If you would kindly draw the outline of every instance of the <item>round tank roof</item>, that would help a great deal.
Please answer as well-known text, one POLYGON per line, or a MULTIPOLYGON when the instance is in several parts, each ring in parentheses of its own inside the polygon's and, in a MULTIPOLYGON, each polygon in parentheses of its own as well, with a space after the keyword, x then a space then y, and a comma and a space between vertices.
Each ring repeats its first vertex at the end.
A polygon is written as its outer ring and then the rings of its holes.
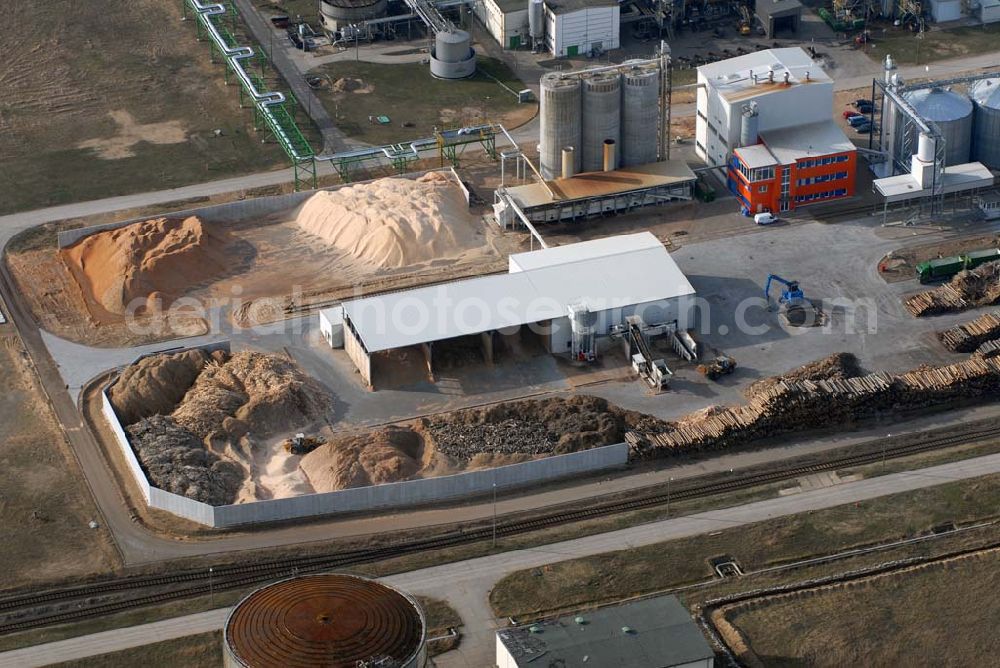
POLYGON ((286 668, 304 668, 318 666, 329 668, 355 668, 360 662, 382 657, 393 665, 408 665, 422 650, 426 632, 423 616, 417 604, 403 593, 373 580, 344 574, 324 574, 296 577, 266 586, 245 597, 230 613, 224 632, 224 641, 227 651, 240 665, 252 668, 279 666, 286 668))
POLYGON ((970 97, 979 105, 995 109, 1000 109, 1000 78, 992 78, 978 81, 970 87, 970 97))
POLYGON ((469 34, 465 31, 456 29, 456 30, 450 32, 446 31, 441 31, 436 34, 436 41, 439 43, 444 43, 459 44, 465 42, 469 42, 469 34))
POLYGON ((384 0, 321 0, 322 4, 324 4, 334 8, 349 9, 360 9, 370 7, 378 4, 384 0))
POLYGON ((913 91, 904 94, 904 98, 912 105, 923 118, 937 122, 960 120, 972 114, 972 103, 967 97, 958 93, 940 88, 931 88, 913 91))

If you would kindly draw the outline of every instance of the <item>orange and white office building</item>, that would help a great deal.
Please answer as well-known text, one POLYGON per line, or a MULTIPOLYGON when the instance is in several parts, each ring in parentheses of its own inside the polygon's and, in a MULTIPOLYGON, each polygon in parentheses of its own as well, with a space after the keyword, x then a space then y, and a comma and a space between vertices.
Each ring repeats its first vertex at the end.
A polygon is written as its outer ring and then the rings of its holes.
POLYGON ((698 79, 695 153, 707 164, 723 170, 728 187, 739 199, 744 214, 788 211, 804 205, 854 195, 857 166, 856 148, 833 120, 833 81, 803 49, 794 47, 765 50, 698 67, 698 79))
POLYGON ((784 212, 806 205, 855 195, 857 153, 854 145, 834 123, 828 121, 764 132, 759 135, 759 143, 734 149, 727 171, 727 185, 740 202, 742 211, 747 215, 763 212, 784 212))

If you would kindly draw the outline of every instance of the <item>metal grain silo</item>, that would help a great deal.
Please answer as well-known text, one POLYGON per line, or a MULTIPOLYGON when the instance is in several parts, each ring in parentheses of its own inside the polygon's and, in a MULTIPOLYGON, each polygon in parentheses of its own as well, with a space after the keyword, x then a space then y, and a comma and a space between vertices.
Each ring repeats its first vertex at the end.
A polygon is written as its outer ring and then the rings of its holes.
POLYGON ((539 153, 540 169, 544 178, 549 179, 556 178, 561 172, 562 148, 570 146, 575 147, 573 172, 577 174, 580 170, 581 138, 582 134, 581 117, 581 80, 574 76, 564 76, 557 73, 548 73, 540 78, 540 134, 539 153))
MULTIPOLYGON (((973 106, 968 98, 956 92, 940 88, 930 88, 906 92, 903 96, 914 108, 922 118, 932 121, 938 126, 945 140, 945 165, 955 165, 969 162, 973 122, 973 106)), ((913 128, 910 143, 910 153, 914 152, 917 146, 916 128, 913 128)))
POLYGON ((981 80, 970 86, 969 92, 975 107, 974 118, 974 128, 972 146, 972 160, 980 162, 992 169, 1000 169, 1000 78, 981 80))
POLYGON ((656 65, 632 66, 624 70, 622 76, 622 108, 620 165, 626 166, 654 163, 657 158, 657 137, 659 106, 659 70, 656 65))
POLYGON ((456 79, 469 77, 475 73, 476 65, 475 51, 471 46, 471 39, 469 33, 456 29, 451 31, 441 30, 435 36, 435 44, 430 55, 430 69, 433 76, 443 79, 456 79))
POLYGON ((532 40, 532 44, 535 48, 542 44, 544 37, 544 0, 529 0, 528 8, 529 28, 529 34, 532 40))
POLYGON ((621 121, 621 74, 617 71, 607 71, 582 75, 582 108, 581 169, 585 172, 602 171, 603 165, 604 140, 610 139, 620 143, 621 121))
POLYGON ((296 577, 270 584, 249 594, 232 609, 224 627, 223 640, 223 667, 228 668, 253 668, 329 666, 391 666, 395 668, 424 668, 427 662, 425 617, 420 607, 408 594, 373 580, 347 574, 321 574, 296 577))

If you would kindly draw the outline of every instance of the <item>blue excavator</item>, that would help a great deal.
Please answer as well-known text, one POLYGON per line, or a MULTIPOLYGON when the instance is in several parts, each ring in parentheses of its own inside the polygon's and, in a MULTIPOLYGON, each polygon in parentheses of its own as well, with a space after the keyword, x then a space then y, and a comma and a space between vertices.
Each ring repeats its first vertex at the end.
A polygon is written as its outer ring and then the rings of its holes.
POLYGON ((774 274, 768 274, 767 281, 765 287, 765 299, 770 307, 770 295, 772 283, 776 282, 784 286, 778 301, 779 305, 783 311, 792 308, 802 306, 806 300, 803 292, 799 286, 799 282, 794 280, 788 280, 774 274))

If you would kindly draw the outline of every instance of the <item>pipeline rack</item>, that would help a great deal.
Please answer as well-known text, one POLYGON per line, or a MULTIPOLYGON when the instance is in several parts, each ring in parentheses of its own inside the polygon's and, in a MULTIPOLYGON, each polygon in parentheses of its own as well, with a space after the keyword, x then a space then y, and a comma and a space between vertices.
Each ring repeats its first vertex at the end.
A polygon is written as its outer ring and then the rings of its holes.
POLYGON ((232 74, 240 83, 240 107, 252 105, 255 131, 266 128, 275 139, 292 163, 295 190, 317 188, 317 175, 314 151, 302 134, 294 118, 294 110, 297 104, 294 96, 277 91, 268 91, 262 75, 267 59, 263 53, 257 53, 252 47, 239 45, 234 35, 238 13, 232 2, 203 4, 198 0, 184 0, 182 7, 184 19, 188 18, 188 8, 194 12, 197 23, 197 35, 199 40, 207 35, 214 60, 216 52, 220 55, 226 67, 225 80, 228 86, 232 74), (246 68, 244 63, 258 63, 261 74, 255 73, 246 68), (230 22, 229 28, 221 24, 227 17, 230 22), (221 19, 218 25, 215 19, 221 19))

